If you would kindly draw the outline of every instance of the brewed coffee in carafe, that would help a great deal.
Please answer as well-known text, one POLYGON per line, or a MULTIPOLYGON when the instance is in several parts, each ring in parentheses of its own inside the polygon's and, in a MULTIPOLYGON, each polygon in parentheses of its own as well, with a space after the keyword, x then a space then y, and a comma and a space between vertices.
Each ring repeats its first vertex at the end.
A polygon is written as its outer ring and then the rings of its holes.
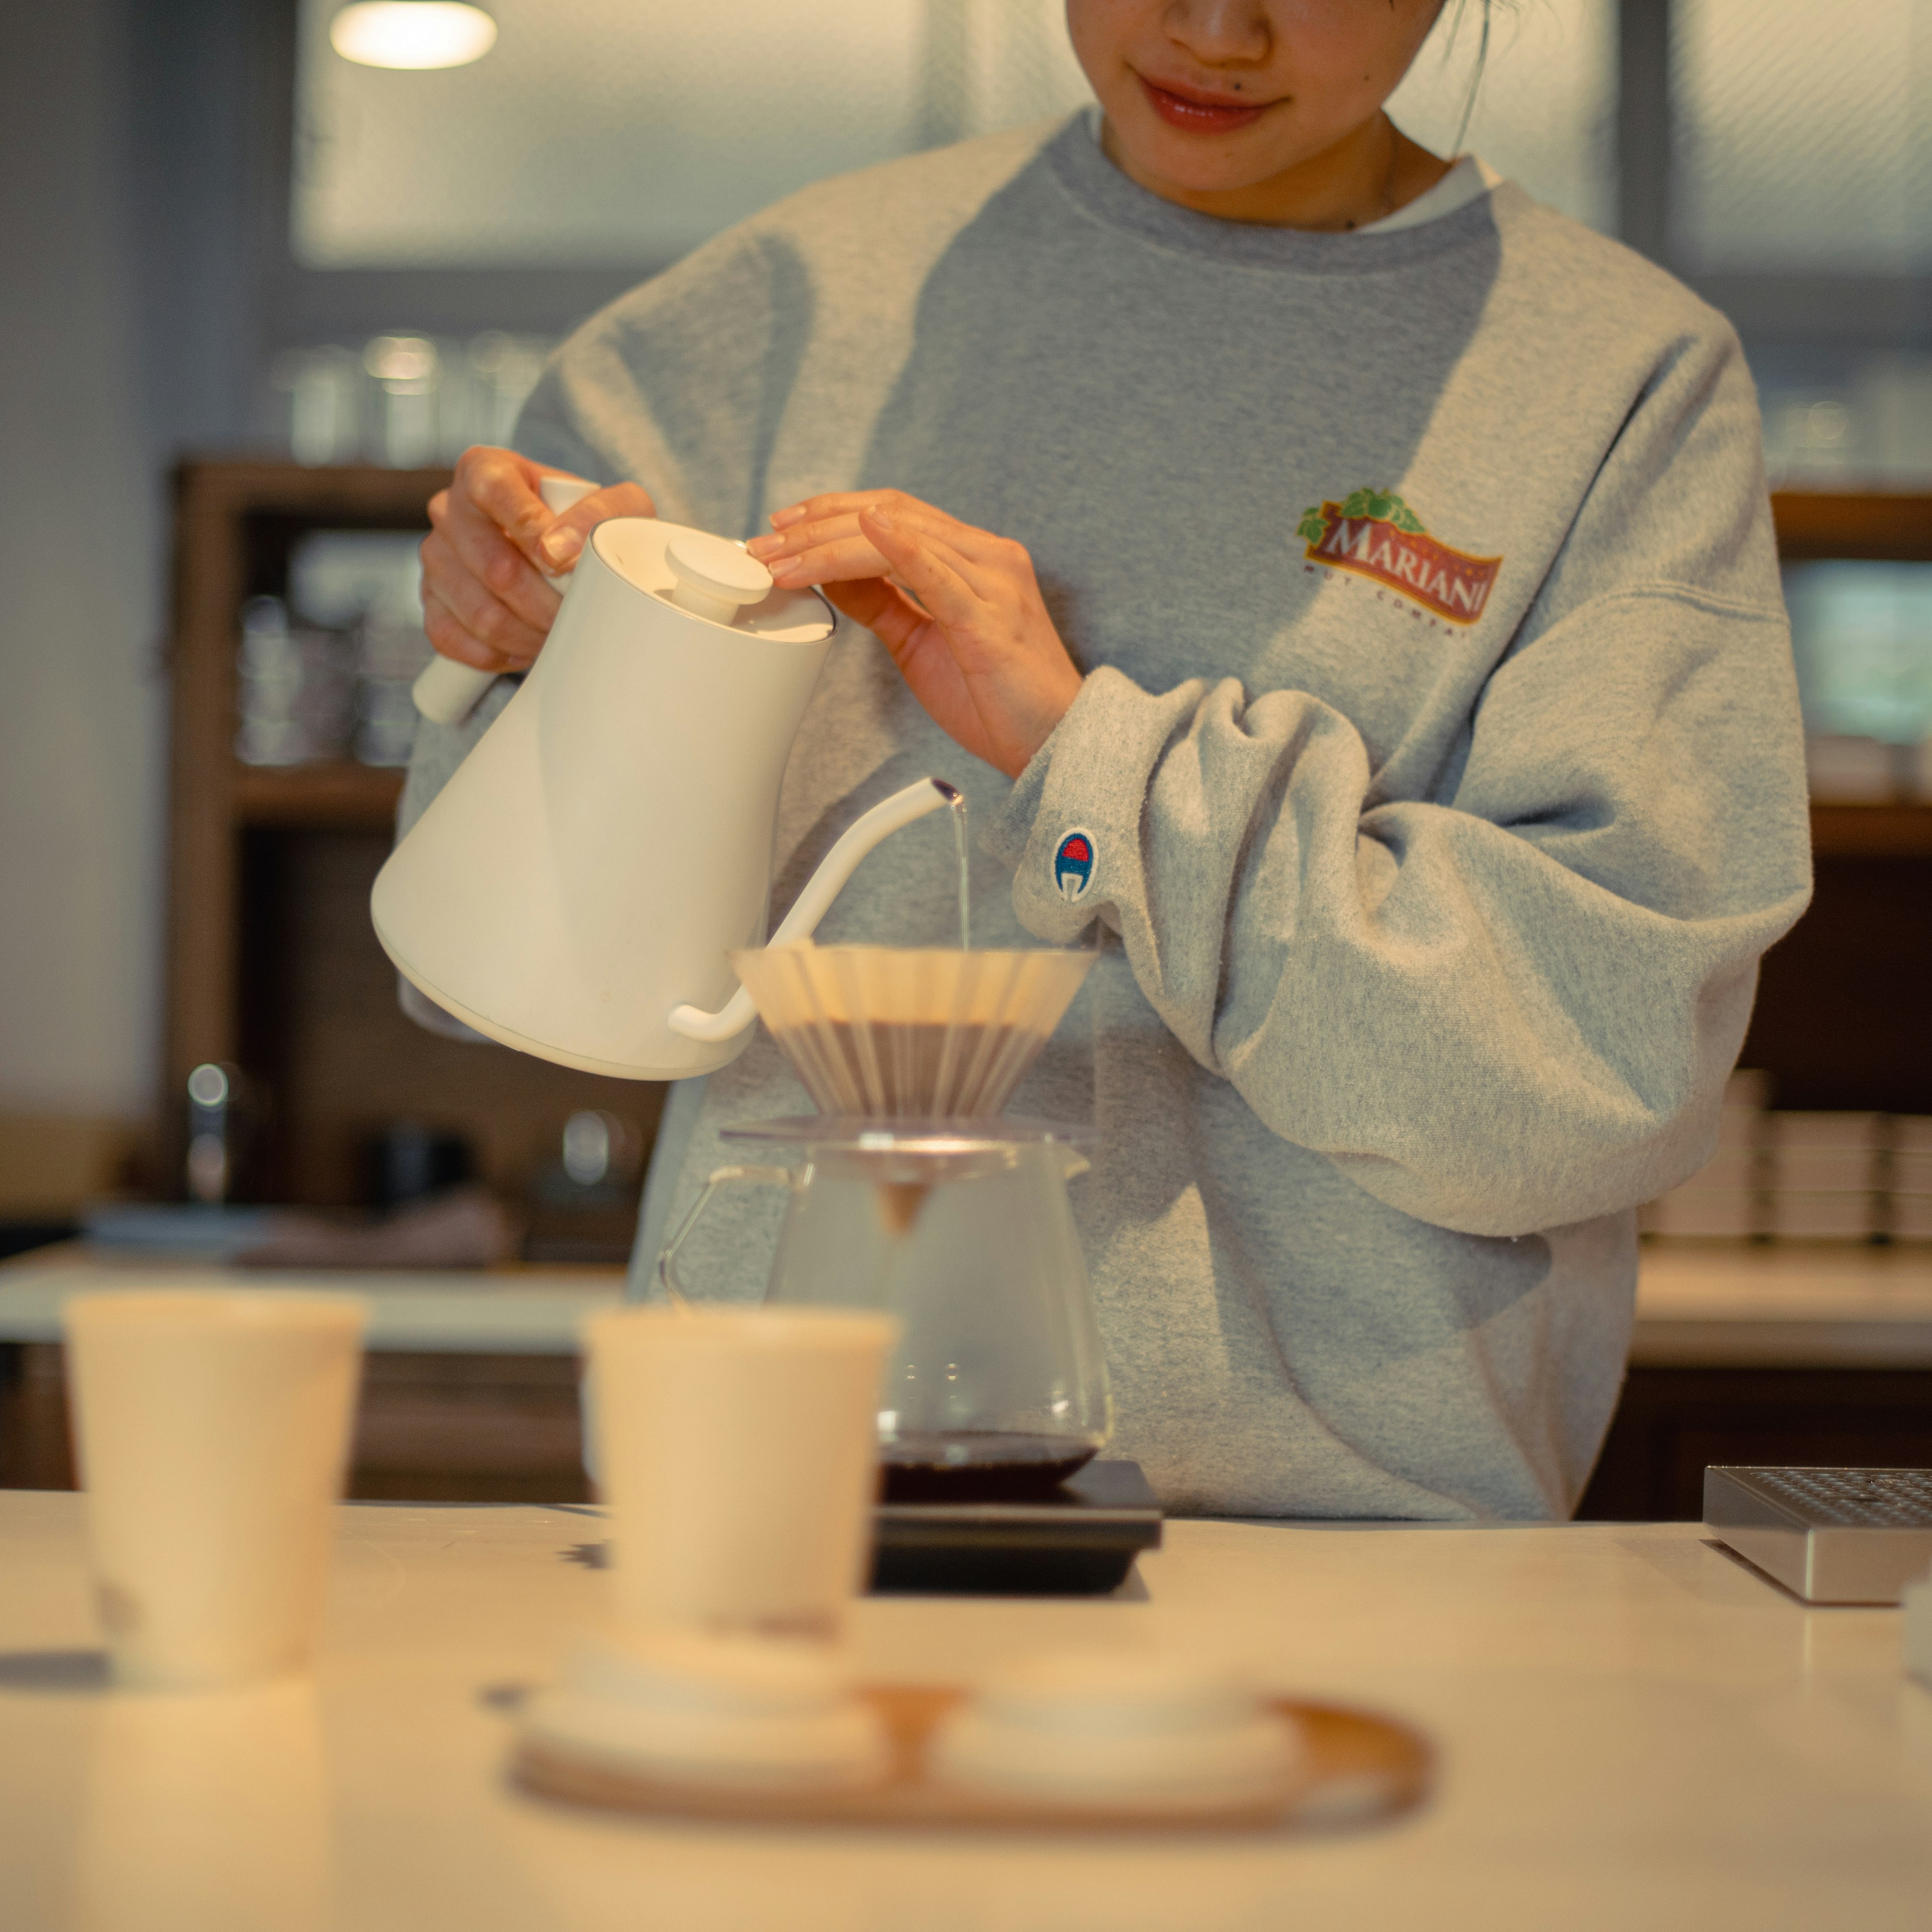
MULTIPOLYGON (((893 1124, 816 1118, 795 1124, 807 1160, 797 1172, 768 1292, 772 1301, 864 1306, 890 1312, 902 1322, 902 1341, 884 1372, 879 1414, 880 1449, 888 1498, 1019 1497, 1048 1493, 1103 1445, 1111 1427, 1104 1364, 1065 1183, 1087 1164, 1061 1130, 1004 1121, 893 1124)), ((755 1128, 727 1130, 732 1139, 767 1136, 755 1128)))
POLYGON ((879 1308, 898 1318, 903 1337, 880 1386, 880 1450, 889 1500, 1024 1497, 1048 1494, 1103 1446, 1112 1426, 1106 1374, 1066 1182, 1084 1168, 1085 1129, 1007 1119, 1000 1112, 1078 989, 1094 956, 1089 952, 964 950, 800 946, 733 955, 733 963, 821 1114, 725 1128, 724 1138, 789 1149, 796 1164, 720 1168, 667 1250, 660 1271, 678 1292, 677 1252, 716 1189, 744 1181, 783 1186, 791 1195, 766 1294, 770 1300, 879 1308))

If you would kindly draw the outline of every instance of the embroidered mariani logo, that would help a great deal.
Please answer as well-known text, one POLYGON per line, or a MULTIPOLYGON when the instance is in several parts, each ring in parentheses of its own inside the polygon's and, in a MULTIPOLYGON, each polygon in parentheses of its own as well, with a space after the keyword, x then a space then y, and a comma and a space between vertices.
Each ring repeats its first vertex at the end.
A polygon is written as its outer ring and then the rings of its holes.
POLYGON ((1328 501, 1304 513, 1297 531, 1306 541, 1307 560, 1379 581, 1444 621, 1465 626, 1474 623, 1482 613, 1504 559, 1478 557, 1457 550, 1432 538, 1401 496, 1382 489, 1361 488, 1340 504, 1328 501))

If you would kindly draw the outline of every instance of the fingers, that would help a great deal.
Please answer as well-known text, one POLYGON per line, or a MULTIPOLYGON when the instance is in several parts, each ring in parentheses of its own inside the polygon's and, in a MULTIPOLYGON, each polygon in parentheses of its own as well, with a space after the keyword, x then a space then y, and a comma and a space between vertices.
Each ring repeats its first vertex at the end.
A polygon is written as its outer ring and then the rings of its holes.
POLYGON ((478 669, 494 671, 514 668, 496 652, 484 646, 470 634, 432 593, 425 592, 422 598, 424 632, 436 654, 478 669))
POLYGON ((519 554, 503 544, 507 559, 497 558, 483 576, 477 573, 441 527, 436 527, 422 545, 425 630, 439 652, 484 669, 520 668, 535 658, 560 602, 556 592, 532 572, 519 554), (500 593, 497 585, 513 572, 518 579, 514 598, 500 593))
POLYGON ((902 493, 886 490, 812 500, 812 506, 829 513, 806 516, 771 536, 752 539, 746 549, 771 570, 775 581, 786 587, 860 580, 887 574, 886 554, 870 538, 866 519, 874 512, 886 514, 900 527, 940 548, 985 595, 992 595, 998 580, 1020 563, 1030 578, 1031 566, 1023 547, 975 528, 902 493))
POLYGON ((432 530, 422 547, 425 630, 439 652, 483 670, 521 670, 534 660, 554 619, 560 599, 548 578, 574 565, 589 530, 610 517, 655 514, 650 495, 635 483, 618 484, 593 491, 562 515, 554 515, 539 494, 542 478, 567 473, 533 463, 512 451, 479 445, 463 453, 450 488, 438 493, 428 506, 432 530))
POLYGON ((884 508, 869 508, 860 513, 862 530, 904 583, 941 622, 952 625, 970 624, 985 601, 968 579, 968 562, 952 544, 930 531, 905 528, 884 508))
POLYGON ((1042 601, 1030 558, 1022 545, 975 531, 970 554, 950 526, 942 530, 874 502, 854 511, 859 537, 890 567, 890 573, 826 584, 827 597, 881 640, 917 700, 957 743, 1012 777, 1022 772, 1077 696, 1082 680, 1042 601))
POLYGON ((902 498, 904 493, 890 490, 826 493, 774 512, 770 520, 776 530, 782 531, 800 521, 832 517, 852 512, 868 504, 902 498))
MULTIPOLYGON (((818 542, 799 554, 760 557, 770 569, 775 584, 786 588, 873 578, 885 574, 892 568, 889 561, 854 521, 850 529, 839 536, 818 542)), ((758 551, 748 544, 754 556, 758 551)))
MULTIPOLYGON (((459 483, 431 499, 429 508, 433 538, 423 547, 426 584, 435 588, 452 610, 461 616, 475 592, 455 593, 457 580, 465 577, 486 590, 522 624, 546 631, 556 610, 556 594, 544 580, 544 574, 475 499, 466 494, 459 483)), ((550 514, 539 504, 538 508, 547 522, 550 514)))
POLYGON ((752 538, 746 544, 748 553, 770 568, 776 582, 785 587, 798 587, 810 584, 863 580, 883 574, 887 566, 860 530, 856 512, 860 507, 897 497, 896 492, 843 493, 822 496, 773 514, 774 533, 752 538))
POLYGON ((468 519, 487 524, 502 536, 540 572, 544 562, 538 544, 554 519, 538 493, 539 478, 548 472, 512 450, 478 445, 464 451, 457 462, 454 478, 447 497, 468 519))
POLYGON ((598 490, 559 516, 544 534, 538 547, 544 570, 554 574, 573 567, 590 530, 600 523, 618 517, 652 517, 656 513, 652 499, 640 486, 627 482, 598 490))
POLYGON ((896 661, 902 659, 922 626, 929 626, 932 619, 898 588, 880 577, 826 585, 825 594, 835 607, 878 638, 896 661))
POLYGON ((830 493, 772 514, 773 533, 753 538, 746 545, 748 552, 775 568, 775 559, 802 557, 822 547, 853 538, 858 531, 858 512, 868 508, 884 508, 906 519, 953 523, 944 513, 896 489, 830 493))
POLYGON ((861 513, 874 509, 883 510, 904 526, 929 530, 944 536, 964 554, 973 554, 1001 544, 1003 539, 962 520, 937 506, 895 488, 824 494, 772 514, 773 535, 753 538, 746 548, 760 557, 799 553, 817 543, 834 541, 856 530, 861 513))
POLYGON ((434 648, 439 654, 480 669, 500 672, 524 670, 532 662, 543 640, 538 637, 529 647, 507 649, 486 643, 475 634, 431 592, 423 597, 424 628, 434 648))
POLYGON ((526 668, 526 664, 483 644, 470 634, 433 593, 425 593, 423 600, 424 632, 437 654, 476 668, 494 672, 518 670, 526 668))

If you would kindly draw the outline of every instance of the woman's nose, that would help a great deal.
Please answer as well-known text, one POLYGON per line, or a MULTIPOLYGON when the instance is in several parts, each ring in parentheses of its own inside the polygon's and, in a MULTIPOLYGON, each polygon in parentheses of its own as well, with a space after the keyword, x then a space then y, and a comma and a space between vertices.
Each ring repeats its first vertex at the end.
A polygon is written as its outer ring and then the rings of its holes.
POLYGON ((1270 51, 1274 38, 1273 24, 1264 0, 1170 0, 1163 24, 1170 38, 1205 65, 1264 61, 1270 51))

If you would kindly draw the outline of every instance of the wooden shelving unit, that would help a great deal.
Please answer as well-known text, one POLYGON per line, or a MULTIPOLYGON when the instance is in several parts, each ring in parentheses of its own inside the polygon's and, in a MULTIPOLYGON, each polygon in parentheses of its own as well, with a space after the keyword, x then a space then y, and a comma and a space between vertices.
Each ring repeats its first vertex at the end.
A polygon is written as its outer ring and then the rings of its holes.
MULTIPOLYGON (((1813 905, 1792 932, 1766 956, 1743 1063, 1771 1073, 1776 1105, 1804 1108, 1932 1112, 1932 1030, 1918 1022, 1925 985, 1932 975, 1932 802, 1850 803, 1814 802, 1810 808, 1815 886, 1813 905)), ((1772 506, 1781 556, 1788 562, 1838 560, 1932 562, 1932 495, 1792 493, 1775 494, 1772 506)))
POLYGON ((280 770, 238 766, 232 775, 232 816, 238 824, 249 827, 280 826, 312 830, 382 830, 392 826, 404 782, 402 771, 375 769, 345 761, 280 770))
POLYGON ((428 530, 428 500, 449 480, 448 471, 302 467, 289 463, 190 461, 176 472, 167 995, 164 1054, 165 1124, 190 1070, 205 1060, 234 1060, 240 1057, 238 830, 252 822, 332 829, 344 824, 344 806, 395 781, 390 773, 362 772, 332 790, 316 784, 314 772, 253 770, 236 760, 236 662, 240 609, 250 596, 282 590, 288 548, 302 532, 318 528, 428 530))
POLYGON ((1779 492, 1772 498, 1780 554, 1787 561, 1841 559, 1887 561, 1932 561, 1932 494, 1779 492))
POLYGON ((1891 857, 1932 858, 1932 804, 1910 802, 1887 804, 1814 802, 1810 810, 1814 856, 1821 858, 1891 857))
MULTIPOLYGON (((1932 494, 1858 495, 1789 491, 1776 494, 1772 500, 1780 555, 1790 562, 1838 560, 1932 562, 1932 494)), ((1932 803, 1852 804, 1814 803, 1811 814, 1814 851, 1822 857, 1932 856, 1932 803)))
MULTIPOLYGON (((1774 494, 1772 501, 1780 556, 1790 562, 1831 560, 1932 562, 1932 494, 1861 495, 1787 491, 1774 494)), ((1814 803, 1811 814, 1814 852, 1827 857, 1932 856, 1932 803, 1853 804, 1814 803)))
MULTIPOLYGON (((1932 562, 1932 494, 1858 494, 1790 492, 1773 495, 1773 510, 1780 555, 1787 562, 1835 560, 1932 562)), ((1848 804, 1814 803, 1811 814, 1814 853, 1822 858, 1932 857, 1932 803, 1848 804)))
POLYGON ((388 846, 404 774, 343 761, 283 769, 245 766, 234 757, 239 614, 249 597, 286 592, 289 554, 298 538, 314 530, 426 530, 428 500, 449 480, 447 470, 304 467, 278 462, 209 460, 186 463, 176 476, 172 786, 165 1052, 154 1167, 164 1188, 180 1172, 184 1079, 202 1060, 235 1060, 265 1078, 275 1106, 272 1135, 252 1191, 286 1200, 346 1205, 361 1196, 360 1143, 386 1122, 405 1114, 460 1130, 476 1146, 484 1177, 513 1199, 540 1160, 554 1157, 562 1121, 579 1107, 606 1107, 651 1132, 662 1097, 659 1088, 575 1073, 496 1048, 442 1039, 417 1028, 397 1010, 394 977, 369 928, 367 892, 388 846))

